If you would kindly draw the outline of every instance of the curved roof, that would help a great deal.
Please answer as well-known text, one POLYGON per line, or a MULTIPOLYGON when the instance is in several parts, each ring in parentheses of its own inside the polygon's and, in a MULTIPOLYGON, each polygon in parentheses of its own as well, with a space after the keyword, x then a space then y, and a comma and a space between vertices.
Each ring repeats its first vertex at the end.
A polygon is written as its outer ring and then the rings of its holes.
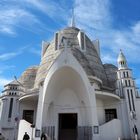
POLYGON ((117 60, 118 62, 125 61, 126 63, 126 59, 122 51, 120 49, 120 52, 117 60))
POLYGON ((109 86, 113 88, 115 88, 115 84, 117 77, 116 73, 117 75, 116 71, 119 69, 114 65, 112 64, 104 64, 104 66, 106 73, 109 83, 109 86))
POLYGON ((34 87, 34 83, 35 81, 36 75, 38 68, 38 66, 34 66, 30 67, 24 71, 20 78, 19 77, 19 81, 25 88, 30 89, 34 87))
MULTIPOLYGON (((96 50, 94 45, 86 35, 85 34, 86 50, 87 51, 83 52, 81 51, 79 45, 78 39, 77 36, 80 30, 77 28, 73 27, 69 27, 67 28, 62 30, 58 32, 59 37, 63 37, 67 38, 74 57, 76 58, 84 69, 88 76, 89 75, 95 76, 102 80, 104 86, 108 86, 108 80, 106 75, 105 70, 102 63, 100 58, 96 50)), ((61 53, 62 50, 63 52, 64 47, 62 47, 58 50, 55 50, 55 40, 54 38, 47 48, 41 60, 40 66, 39 66, 36 77, 35 82, 35 87, 38 87, 39 83, 43 81, 47 75, 49 69, 53 63, 61 53)))

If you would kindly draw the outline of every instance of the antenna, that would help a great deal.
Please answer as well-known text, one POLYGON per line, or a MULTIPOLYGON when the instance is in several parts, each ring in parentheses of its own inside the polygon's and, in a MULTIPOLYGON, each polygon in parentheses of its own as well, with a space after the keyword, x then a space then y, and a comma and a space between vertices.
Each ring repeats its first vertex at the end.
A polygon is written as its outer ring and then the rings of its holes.
POLYGON ((16 76, 14 76, 14 78, 18 84, 19 83, 22 87, 24 87, 18 80, 16 76))

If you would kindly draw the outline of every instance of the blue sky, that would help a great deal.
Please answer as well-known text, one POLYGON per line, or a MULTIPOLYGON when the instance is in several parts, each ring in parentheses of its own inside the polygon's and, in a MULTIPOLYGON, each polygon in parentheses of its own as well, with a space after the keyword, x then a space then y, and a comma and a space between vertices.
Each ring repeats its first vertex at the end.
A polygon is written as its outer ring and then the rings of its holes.
POLYGON ((72 7, 75 11, 76 26, 84 30, 90 38, 92 40, 100 39, 101 55, 103 63, 112 63, 117 65, 116 61, 120 49, 122 49, 127 58, 129 67, 133 69, 134 76, 136 79, 137 85, 140 86, 140 48, 140 0, 0 0, 0 92, 2 89, 3 85, 7 83, 12 80, 15 74, 18 78, 25 69, 33 65, 38 65, 40 62, 40 58, 41 44, 42 40, 50 41, 53 37, 55 32, 68 26, 72 14, 72 7))

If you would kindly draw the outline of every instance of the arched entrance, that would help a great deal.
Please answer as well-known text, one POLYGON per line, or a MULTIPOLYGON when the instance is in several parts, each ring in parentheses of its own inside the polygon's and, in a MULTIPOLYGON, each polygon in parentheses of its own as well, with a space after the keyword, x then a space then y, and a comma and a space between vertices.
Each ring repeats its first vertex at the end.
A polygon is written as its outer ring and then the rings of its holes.
POLYGON ((61 68, 54 72, 54 73, 51 77, 45 91, 44 104, 43 112, 42 125, 43 129, 51 136, 54 135, 55 139, 60 140, 65 140, 63 139, 72 140, 76 140, 78 136, 79 130, 83 128, 83 130, 85 126, 91 126, 93 122, 92 113, 93 115, 92 105, 89 93, 84 82, 79 73, 72 68, 67 66, 61 68))

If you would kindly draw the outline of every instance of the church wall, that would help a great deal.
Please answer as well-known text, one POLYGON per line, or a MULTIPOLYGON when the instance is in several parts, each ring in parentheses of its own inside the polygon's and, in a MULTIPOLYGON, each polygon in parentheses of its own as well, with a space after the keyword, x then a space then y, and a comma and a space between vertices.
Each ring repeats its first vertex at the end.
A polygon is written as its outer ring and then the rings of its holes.
POLYGON ((99 125, 103 125, 101 124, 105 123, 105 117, 104 104, 102 100, 96 99, 97 107, 97 113, 99 124, 99 125))
POLYGON ((17 115, 18 107, 18 101, 17 97, 7 97, 9 98, 2 99, 3 109, 2 107, 1 118, 2 120, 1 127, 6 128, 12 128, 14 126, 15 122, 15 117, 17 117, 18 113, 17 115), (11 116, 9 117, 10 102, 11 98, 13 98, 13 104, 11 110, 11 116))
MULTIPOLYGON (((135 123, 138 129, 138 134, 140 134, 140 108, 139 110, 140 104, 140 98, 136 98, 136 118, 137 120, 133 123, 135 123)), ((140 135, 139 136, 140 138, 140 135)))
MULTIPOLYGON (((1 117, 2 113, 3 105, 2 101, 0 99, 0 127, 1 125, 1 117)), ((1 126, 0 128, 1 130, 1 126)))
POLYGON ((0 131, 4 136, 7 139, 5 140, 10 140, 10 139, 15 137, 16 139, 17 122, 15 120, 16 116, 17 118, 18 112, 18 98, 14 96, 10 96, 6 97, 2 99, 1 100, 1 106, 2 104, 1 112, 1 116, 0 120, 1 118, 0 125, 0 131), (13 101, 12 106, 10 103, 12 98, 13 101))
POLYGON ((128 114, 127 107, 126 103, 124 99, 122 99, 119 104, 119 113, 120 111, 118 118, 119 116, 119 118, 121 121, 123 130, 123 134, 124 138, 130 138, 130 130, 129 125, 128 114))
MULTIPOLYGON (((39 94, 38 111, 39 112, 37 113, 42 112, 42 114, 37 114, 36 128, 41 130, 42 124, 43 126, 46 119, 47 121, 47 115, 49 112, 53 112, 53 107, 58 109, 56 106, 58 103, 59 110, 54 111, 55 112, 56 111, 56 117, 55 115, 53 116, 55 119, 54 123, 58 126, 58 116, 57 116, 59 112, 68 112, 66 113, 72 112, 72 113, 76 112, 80 114, 78 120, 79 125, 94 126, 98 126, 97 114, 96 109, 96 102, 94 88, 90 85, 89 81, 86 74, 83 70, 83 69, 79 64, 75 58, 71 55, 70 50, 66 50, 69 52, 64 51, 61 55, 52 66, 49 71, 44 83, 43 90, 43 92, 39 94), (67 95, 68 96, 63 96, 59 99, 57 95, 60 94, 64 94, 63 90, 67 90, 65 91, 67 95), (78 109, 79 107, 83 106, 85 112, 83 113, 82 109, 78 109), (63 104, 62 106, 59 106, 59 103, 64 103, 63 104), (85 120, 81 117, 82 116, 86 118, 85 119, 85 120), (52 105, 51 109, 48 107, 52 105), (86 117, 83 115, 85 114, 87 115, 86 117), (80 121, 81 119, 82 118, 82 121, 80 121), (73 91, 70 90, 73 89, 73 91)), ((98 134, 96 134, 95 136, 94 134, 94 139, 98 139, 98 134)), ((57 139, 57 134, 56 134, 55 138, 57 139)), ((58 133, 57 129, 55 133, 58 133)), ((38 140, 38 137, 34 139, 38 140)), ((48 117, 52 119, 49 115, 48 117)))
POLYGON ((20 104, 20 111, 19 116, 20 114, 20 119, 24 118, 23 117, 23 110, 33 110, 34 112, 34 122, 35 124, 36 117, 37 103, 38 102, 30 101, 22 101, 20 104))

